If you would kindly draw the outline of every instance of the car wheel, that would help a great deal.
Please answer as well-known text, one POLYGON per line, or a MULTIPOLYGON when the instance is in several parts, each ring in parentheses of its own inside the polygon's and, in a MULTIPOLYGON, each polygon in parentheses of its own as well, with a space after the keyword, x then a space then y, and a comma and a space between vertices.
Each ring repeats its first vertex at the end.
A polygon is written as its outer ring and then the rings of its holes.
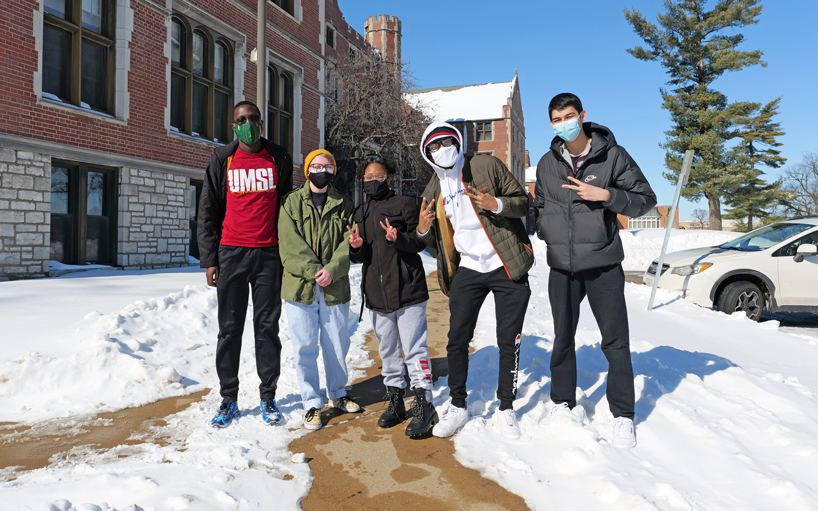
POLYGON ((749 318, 754 321, 759 321, 765 306, 764 296, 758 286, 750 282, 744 281, 738 281, 730 284, 724 289, 719 298, 717 306, 718 310, 727 314, 731 314, 735 312, 742 312, 749 318))

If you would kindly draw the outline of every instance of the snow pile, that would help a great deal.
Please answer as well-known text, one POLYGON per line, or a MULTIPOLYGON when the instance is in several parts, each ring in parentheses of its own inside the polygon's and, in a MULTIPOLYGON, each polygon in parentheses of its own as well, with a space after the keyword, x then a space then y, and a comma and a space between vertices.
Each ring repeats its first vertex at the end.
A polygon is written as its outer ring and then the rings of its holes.
MULTIPOLYGON (((222 509, 269 508, 270 495, 274 495, 277 509, 295 509, 311 485, 312 476, 305 460, 294 458, 286 446, 302 433, 303 414, 285 313, 281 321, 282 359, 276 399, 285 421, 275 428, 262 423, 257 389, 251 305, 247 313, 240 370, 239 418, 228 428, 217 431, 208 425, 221 399, 214 364, 217 330, 216 291, 203 285, 203 270, 185 268, 167 272, 89 272, 80 277, 5 283, 0 289, 0 304, 21 314, 0 316, 0 330, 24 337, 7 339, 14 350, 5 350, 0 361, 0 422, 17 422, 96 413, 152 402, 162 398, 185 395, 208 387, 216 388, 206 399, 171 417, 162 432, 178 440, 166 446, 147 444, 119 447, 99 454, 85 448, 77 460, 60 462, 48 468, 16 474, 18 479, 0 483, 4 508, 65 509, 133 509, 135 503, 144 509, 222 509), (75 301, 108 311, 104 291, 126 289, 135 297, 145 297, 162 288, 165 279, 184 289, 163 297, 137 300, 112 313, 91 312, 77 322, 75 301), (38 308, 35 314, 48 319, 49 327, 32 326, 24 310, 37 302, 51 305, 38 308), (81 280, 88 288, 71 292, 81 280), (21 355, 12 353, 25 345, 29 351, 21 355)), ((361 294, 354 291, 348 321, 352 344, 347 360, 351 380, 364 375, 360 369, 373 364, 363 346, 369 321, 357 322, 361 294)), ((360 289, 360 266, 354 264, 350 273, 352 290, 360 289)))
POLYGON ((408 104, 414 108, 419 109, 434 119, 442 121, 461 119, 490 119, 503 117, 503 108, 507 103, 513 92, 514 81, 493 83, 434 89, 426 89, 415 91, 407 91, 404 97, 408 104))
MULTIPOLYGON (((547 290, 547 267, 538 264, 531 272, 532 295, 524 328, 521 352, 518 400, 514 402, 524 435, 519 441, 506 440, 492 422, 500 402, 495 397, 498 365, 493 300, 485 301, 470 358, 468 407, 473 418, 454 439, 457 460, 525 498, 531 509, 563 508, 628 510, 725 509, 818 509, 818 401, 814 392, 818 387, 818 341, 778 332, 776 320, 758 324, 738 315, 730 316, 698 307, 660 289, 657 296, 659 308, 651 313, 645 310, 650 291, 646 286, 626 285, 636 389, 637 447, 627 451, 612 447, 612 418, 605 398, 607 362, 600 348, 600 334, 587 301, 583 302, 576 342, 578 369, 578 405, 570 415, 549 425, 539 425, 550 407, 550 358, 554 332, 547 290)), ((443 378, 434 391, 438 407, 449 399, 443 378)), ((537 259, 544 260, 544 244, 535 242, 537 259)))
MULTIPOLYGON (((654 259, 659 258, 665 234, 665 229, 642 229, 640 230, 621 230, 620 235, 624 248, 625 258, 622 264, 625 271, 645 271, 654 259)), ((668 246, 667 253, 688 249, 720 245, 741 235, 741 233, 722 231, 696 230, 681 230, 673 229, 668 246)))

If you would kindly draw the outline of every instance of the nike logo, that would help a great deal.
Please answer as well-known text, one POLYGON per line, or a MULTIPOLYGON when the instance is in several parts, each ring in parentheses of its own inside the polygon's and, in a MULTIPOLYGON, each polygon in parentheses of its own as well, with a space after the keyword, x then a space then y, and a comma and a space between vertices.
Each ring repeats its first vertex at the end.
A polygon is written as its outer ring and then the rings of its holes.
POLYGON ((584 181, 585 182, 587 183, 597 178, 593 175, 590 175, 586 177, 584 181))

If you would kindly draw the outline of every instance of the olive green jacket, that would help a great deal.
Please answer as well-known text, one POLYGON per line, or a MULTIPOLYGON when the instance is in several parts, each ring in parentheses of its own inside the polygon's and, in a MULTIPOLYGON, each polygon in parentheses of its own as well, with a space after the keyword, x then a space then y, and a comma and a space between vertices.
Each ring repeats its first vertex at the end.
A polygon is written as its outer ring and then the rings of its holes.
MULTIPOLYGON (((531 241, 527 235, 522 219, 529 211, 529 198, 524 188, 514 177, 500 160, 491 155, 476 155, 465 160, 462 172, 462 181, 465 186, 472 186, 499 199, 503 204, 503 211, 498 214, 484 210, 472 204, 489 239, 503 263, 506 273, 510 279, 515 281, 526 275, 535 262, 531 241)), ((440 180, 435 172, 421 196, 429 203, 434 198, 436 215, 429 233, 420 238, 428 245, 437 250, 438 278, 442 291, 448 296, 451 281, 459 266, 460 258, 454 245, 452 225, 446 216, 442 198, 440 180)))
POLYGON ((281 298, 308 305, 315 301, 315 275, 324 267, 332 277, 332 283, 323 289, 325 303, 330 306, 348 303, 351 297, 349 281, 349 233, 346 226, 351 226, 354 207, 352 200, 336 190, 330 184, 323 212, 320 216, 311 199, 309 182, 284 197, 278 225, 279 250, 283 266, 281 298))

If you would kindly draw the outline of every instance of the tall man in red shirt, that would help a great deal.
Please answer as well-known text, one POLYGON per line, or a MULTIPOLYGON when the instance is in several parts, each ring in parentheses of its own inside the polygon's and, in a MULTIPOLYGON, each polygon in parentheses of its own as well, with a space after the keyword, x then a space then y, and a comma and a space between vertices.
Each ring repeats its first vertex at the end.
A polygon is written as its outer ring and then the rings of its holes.
POLYGON ((198 238, 200 253, 200 266, 206 269, 207 284, 217 288, 219 329, 216 353, 216 368, 220 383, 222 402, 210 425, 216 427, 226 427, 239 412, 237 403, 239 387, 238 373, 242 338, 249 296, 249 284, 252 288, 255 347, 257 371, 261 382, 259 386, 262 418, 267 424, 277 424, 282 418, 275 404, 276 385, 280 374, 280 356, 279 321, 281 310, 282 263, 279 255, 277 228, 281 198, 292 189, 292 159, 285 149, 260 136, 263 124, 259 108, 250 101, 241 101, 234 107, 232 124, 236 139, 231 143, 215 149, 206 169, 199 207, 198 238))

